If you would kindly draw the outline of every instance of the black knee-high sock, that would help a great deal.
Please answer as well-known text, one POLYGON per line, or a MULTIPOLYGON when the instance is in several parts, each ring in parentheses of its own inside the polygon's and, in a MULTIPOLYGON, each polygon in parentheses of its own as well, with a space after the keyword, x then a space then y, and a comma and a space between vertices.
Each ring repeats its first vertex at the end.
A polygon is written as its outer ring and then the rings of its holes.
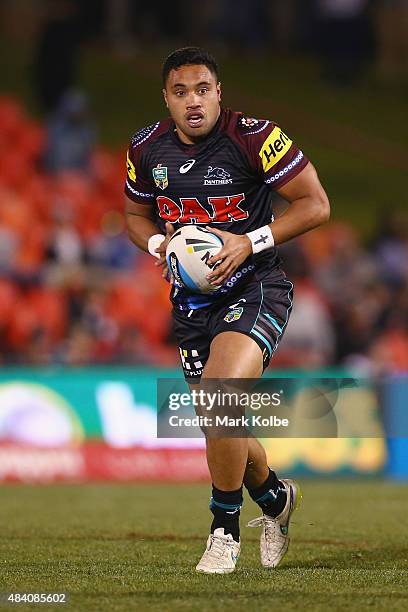
POLYGON ((239 542, 240 535, 239 522, 240 510, 242 506, 243 500, 242 485, 238 490, 230 491, 224 491, 217 489, 213 484, 212 489, 212 496, 210 502, 210 509, 214 516, 211 527, 211 533, 220 528, 224 528, 224 534, 230 533, 235 541, 239 542))
POLYGON ((258 504, 265 514, 273 517, 277 517, 281 513, 285 506, 287 499, 286 491, 283 485, 276 476, 275 472, 269 469, 269 475, 263 484, 258 487, 252 489, 248 489, 249 494, 254 501, 258 504))

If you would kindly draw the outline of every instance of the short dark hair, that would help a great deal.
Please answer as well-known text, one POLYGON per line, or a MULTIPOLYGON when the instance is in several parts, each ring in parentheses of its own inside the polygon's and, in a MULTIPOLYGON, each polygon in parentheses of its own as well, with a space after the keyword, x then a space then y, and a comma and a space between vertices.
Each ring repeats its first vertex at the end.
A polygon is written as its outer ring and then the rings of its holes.
POLYGON ((181 66, 190 65, 205 65, 212 73, 218 81, 218 66, 216 61, 210 53, 204 49, 199 47, 185 47, 176 50, 167 57, 162 68, 162 77, 164 86, 165 86, 170 72, 171 70, 180 68, 181 66))

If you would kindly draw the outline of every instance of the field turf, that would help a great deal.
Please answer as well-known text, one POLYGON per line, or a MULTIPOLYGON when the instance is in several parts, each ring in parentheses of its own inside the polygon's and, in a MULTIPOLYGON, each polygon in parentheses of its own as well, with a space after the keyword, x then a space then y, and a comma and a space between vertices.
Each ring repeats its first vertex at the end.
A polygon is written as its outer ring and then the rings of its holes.
POLYGON ((401 610, 408 610, 408 524, 407 519, 408 487, 379 481, 303 481, 304 497, 302 507, 294 516, 291 547, 281 567, 272 571, 260 569, 258 553, 258 531, 244 527, 246 520, 257 515, 257 507, 247 498, 243 509, 242 532, 243 548, 237 572, 228 576, 197 575, 193 569, 203 550, 209 524, 208 487, 204 485, 146 486, 134 485, 45 486, 1 486, 0 491, 0 519, 2 535, 0 542, 0 592, 68 592, 70 600, 67 606, 0 606, 0 609, 66 609, 90 611, 197 611, 246 610, 250 612, 272 610, 401 610))

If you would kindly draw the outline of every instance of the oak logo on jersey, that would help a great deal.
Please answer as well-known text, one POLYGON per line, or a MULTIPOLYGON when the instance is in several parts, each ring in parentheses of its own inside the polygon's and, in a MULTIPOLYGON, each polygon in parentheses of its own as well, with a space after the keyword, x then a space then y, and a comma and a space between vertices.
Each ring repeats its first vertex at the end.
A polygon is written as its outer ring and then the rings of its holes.
POLYGON ((129 153, 128 151, 127 156, 127 161, 126 159, 127 167, 128 178, 134 182, 136 182, 136 174, 135 167, 131 160, 130 161, 129 153))
POLYGON ((153 178, 157 187, 163 190, 167 188, 169 183, 168 178, 168 168, 159 164, 152 170, 153 178))
POLYGON ((261 156, 264 172, 266 172, 272 168, 289 150, 293 142, 280 128, 276 126, 268 137, 264 142, 259 152, 260 158, 261 156))
POLYGON ((224 169, 220 167, 215 167, 209 166, 207 173, 204 177, 204 185, 216 185, 231 184, 232 182, 231 175, 224 169))
POLYGON ((159 212, 159 216, 163 219, 172 223, 177 222, 184 224, 207 224, 211 222, 222 223, 233 221, 239 221, 248 218, 249 214, 248 210, 244 210, 240 205, 245 201, 245 193, 235 195, 207 197, 206 208, 200 202, 197 198, 193 197, 187 198, 179 198, 178 202, 164 195, 157 196, 156 200, 159 212))

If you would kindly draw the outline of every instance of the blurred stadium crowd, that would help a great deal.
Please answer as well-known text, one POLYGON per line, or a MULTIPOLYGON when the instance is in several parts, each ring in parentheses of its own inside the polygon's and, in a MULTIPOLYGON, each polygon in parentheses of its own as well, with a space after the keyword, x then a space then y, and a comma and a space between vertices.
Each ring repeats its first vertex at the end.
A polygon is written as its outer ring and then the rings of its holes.
MULTIPOLYGON (((140 252, 130 243, 125 231, 123 209, 124 151, 113 153, 95 145, 95 129, 87 113, 86 99, 74 91, 64 96, 58 108, 45 126, 33 121, 17 101, 9 97, 0 98, 0 358, 1 364, 68 364, 134 364, 177 365, 178 355, 172 335, 168 286, 162 279, 150 256, 140 252)), ((281 251, 288 276, 295 284, 295 306, 281 347, 273 361, 272 367, 287 366, 306 368, 345 364, 357 367, 362 371, 403 371, 408 369, 408 226, 401 214, 386 210, 369 245, 364 247, 353 226, 334 222, 282 247, 281 251)))
POLYGON ((324 76, 340 84, 350 84, 360 77, 365 64, 376 54, 378 61, 378 71, 384 78, 406 78, 408 45, 406 35, 408 23, 408 5, 406 0, 272 0, 209 0, 201 5, 198 11, 196 5, 185 0, 161 1, 149 4, 127 0, 107 0, 103 3, 94 0, 100 11, 100 25, 105 25, 110 41, 120 49, 136 44, 141 45, 148 40, 180 40, 187 31, 193 40, 206 40, 236 52, 245 53, 273 51, 283 53, 297 51, 303 53, 315 53, 321 56, 324 76))
POLYGON ((81 46, 85 43, 108 44, 113 51, 125 56, 143 52, 150 45, 164 45, 168 48, 197 43, 220 51, 243 54, 316 55, 320 58, 322 77, 336 85, 349 86, 359 81, 368 65, 375 64, 375 72, 380 79, 398 84, 408 78, 408 0, 272 0, 208 0, 199 5, 183 0, 146 2, 136 0, 0 0, 0 15, 4 32, 18 38, 34 40, 31 80, 39 100, 46 111, 53 109, 62 91, 74 84, 80 60, 81 46))

